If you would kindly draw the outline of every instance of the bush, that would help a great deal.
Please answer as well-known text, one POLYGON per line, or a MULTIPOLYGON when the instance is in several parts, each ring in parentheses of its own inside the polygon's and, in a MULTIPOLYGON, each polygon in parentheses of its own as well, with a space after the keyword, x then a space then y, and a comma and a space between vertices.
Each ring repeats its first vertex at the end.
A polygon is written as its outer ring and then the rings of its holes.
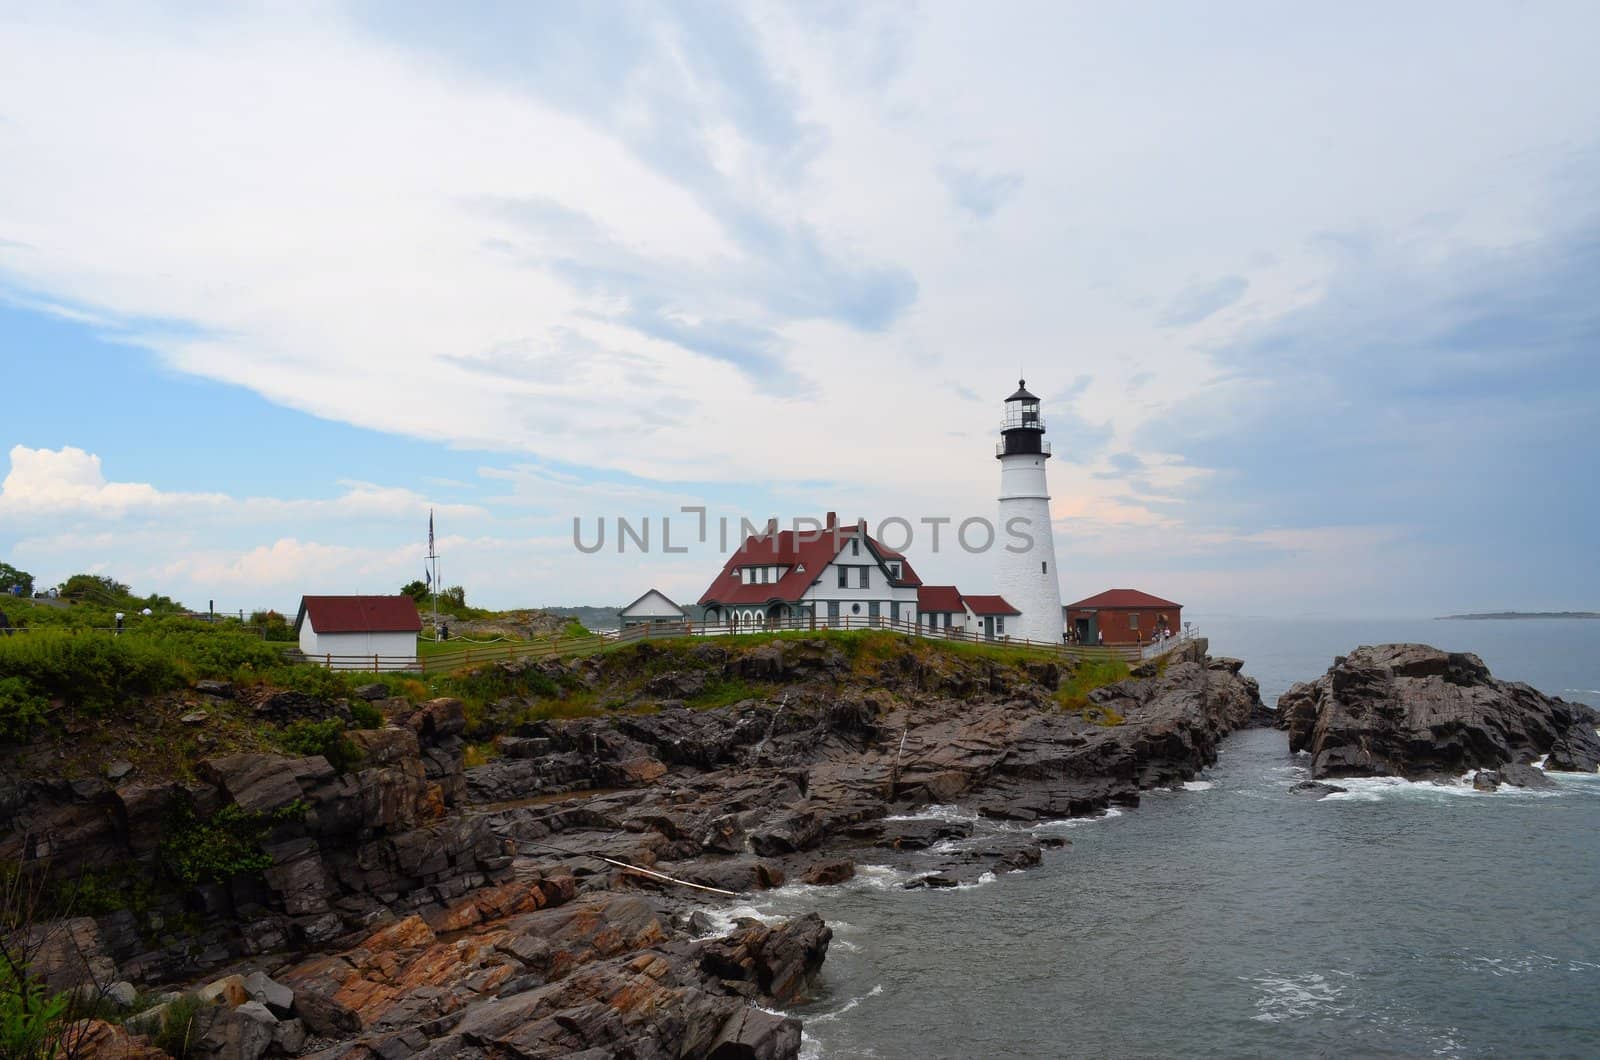
POLYGON ((350 708, 352 718, 357 728, 371 730, 382 728, 384 724, 384 716, 381 710, 370 702, 358 699, 351 703, 350 708))
POLYGON ((161 1026, 153 1038, 153 1044, 177 1060, 186 1060, 195 1055, 193 1049, 197 1036, 196 1019, 202 1007, 198 997, 186 994, 170 1002, 162 1014, 161 1026))
POLYGON ((207 819, 198 818, 191 807, 182 805, 173 811, 166 834, 158 849, 158 862, 164 871, 177 882, 190 887, 206 882, 224 882, 239 874, 260 872, 272 864, 272 858, 259 848, 275 825, 304 818, 306 807, 300 799, 278 810, 264 813, 246 811, 234 804, 228 804, 207 819))
POLYGON ((34 693, 26 680, 19 677, 0 678, 0 744, 25 742, 32 727, 44 721, 47 715, 48 703, 44 697, 34 693))
POLYGON ((265 640, 271 642, 294 642, 296 638, 293 629, 283 615, 273 610, 253 612, 250 616, 250 625, 261 629, 265 640))
POLYGON ((1108 721, 1103 715, 1115 716, 1115 712, 1103 711, 1092 718, 1085 708, 1091 707, 1087 695, 1095 689, 1127 679, 1130 675, 1129 666, 1118 657, 1101 660, 1083 660, 1077 663, 1069 677, 1062 682, 1056 694, 1057 701, 1064 709, 1085 711, 1085 719, 1102 724, 1118 724, 1122 720, 1118 715, 1115 721, 1108 721))
POLYGON ((17 1060, 44 1060, 57 1055, 57 1049, 64 1027, 69 1001, 67 994, 53 994, 40 982, 30 977, 24 967, 21 978, 8 960, 0 960, 0 1056, 17 1060))
POLYGON ((0 671, 25 683, 27 695, 62 699, 68 706, 96 713, 133 696, 155 694, 183 686, 186 677, 171 654, 145 638, 132 636, 113 637, 90 633, 76 634, 41 629, 22 636, 0 638, 0 671))
POLYGON ((345 734, 343 722, 336 717, 320 721, 300 720, 293 722, 285 728, 279 742, 287 753, 302 756, 322 755, 338 772, 346 772, 359 763, 363 753, 345 734))

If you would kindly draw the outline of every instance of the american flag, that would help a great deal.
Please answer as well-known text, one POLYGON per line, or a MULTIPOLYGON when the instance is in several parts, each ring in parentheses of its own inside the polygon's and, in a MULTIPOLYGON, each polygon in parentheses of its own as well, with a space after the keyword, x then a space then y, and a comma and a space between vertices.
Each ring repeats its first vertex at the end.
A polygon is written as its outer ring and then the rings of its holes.
POLYGON ((428 529, 428 541, 429 553, 431 557, 434 550, 434 528, 433 509, 430 510, 428 529))

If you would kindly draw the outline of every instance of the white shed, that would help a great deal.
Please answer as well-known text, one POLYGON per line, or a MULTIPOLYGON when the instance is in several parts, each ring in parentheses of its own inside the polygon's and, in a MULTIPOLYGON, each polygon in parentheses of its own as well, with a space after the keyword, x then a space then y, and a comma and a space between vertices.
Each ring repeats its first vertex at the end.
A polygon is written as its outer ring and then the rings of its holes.
POLYGON ((408 595, 389 596, 303 596, 295 624, 300 649, 310 660, 337 669, 366 670, 382 669, 393 670, 414 668, 417 656, 417 638, 421 628, 421 621, 414 601, 408 595))
POLYGON ((622 627, 645 625, 679 624, 689 621, 688 613, 659 590, 653 588, 620 611, 620 619, 622 627))

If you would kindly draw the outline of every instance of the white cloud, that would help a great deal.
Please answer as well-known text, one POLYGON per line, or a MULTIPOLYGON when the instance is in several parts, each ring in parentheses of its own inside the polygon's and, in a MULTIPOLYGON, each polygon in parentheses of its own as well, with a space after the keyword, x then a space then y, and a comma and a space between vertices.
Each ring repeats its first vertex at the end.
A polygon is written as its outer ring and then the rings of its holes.
POLYGON ((345 492, 328 499, 235 498, 223 493, 163 491, 148 483, 107 481, 100 456, 69 445, 55 451, 16 445, 10 451, 10 469, 0 486, 0 522, 18 522, 59 517, 78 517, 101 520, 179 512, 208 513, 214 517, 241 520, 282 519, 317 519, 419 516, 431 507, 444 516, 481 517, 487 513, 479 506, 452 504, 431 505, 427 498, 408 489, 347 480, 340 483, 345 492))
MULTIPOLYGON (((1344 10, 1083 11, 1048 2, 997 9, 852 5, 823 18, 806 5, 727 9, 705 35, 672 23, 682 12, 645 6, 603 40, 485 27, 482 48, 568 42, 570 68, 448 54, 443 43, 376 32, 337 8, 182 11, 23 6, 0 16, 0 284, 153 349, 177 370, 244 386, 281 404, 363 427, 509 454, 486 484, 510 496, 448 510, 465 521, 543 508, 693 504, 674 487, 605 486, 553 474, 547 464, 616 469, 644 479, 762 485, 798 506, 983 514, 993 508, 992 415, 1019 370, 1047 394, 1086 374, 1072 417, 1053 407, 1055 461, 1056 515, 1081 530, 1205 535, 1182 508, 1209 473, 1165 452, 1140 452, 1145 471, 1117 478, 1102 454, 1130 450, 1182 400, 1201 393, 1214 421, 1254 397, 1247 384, 1220 382, 1209 349, 1319 296, 1330 272, 1325 234, 1369 229, 1414 237, 1420 261, 1470 244, 1508 244, 1562 222, 1545 214, 1542 185, 1574 135, 1600 126, 1585 8, 1539 18, 1398 11, 1379 35, 1344 10), (902 273, 918 293, 892 314, 902 273)), ((247 583, 271 570, 335 571, 339 545, 307 521, 411 516, 429 502, 411 489, 347 482, 333 499, 282 499, 179 492, 108 477, 94 454, 17 446, 0 497, 0 521, 105 520, 182 512, 210 528, 234 521, 274 524, 185 572, 247 583)), ((596 584, 573 577, 554 597, 596 584)))

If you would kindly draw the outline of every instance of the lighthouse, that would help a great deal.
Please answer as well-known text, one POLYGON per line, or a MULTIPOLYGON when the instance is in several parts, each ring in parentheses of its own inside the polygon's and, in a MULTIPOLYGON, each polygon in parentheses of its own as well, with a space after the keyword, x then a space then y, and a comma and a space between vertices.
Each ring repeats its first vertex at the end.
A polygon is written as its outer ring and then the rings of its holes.
POLYGON ((996 544, 997 557, 996 588, 1020 613, 1006 629, 1008 635, 1058 644, 1063 638, 1064 625, 1049 506, 1046 463, 1051 454, 1037 397, 1026 390, 1025 381, 1020 379, 1017 391, 1005 400, 1001 436, 995 452, 1002 466, 996 544))

